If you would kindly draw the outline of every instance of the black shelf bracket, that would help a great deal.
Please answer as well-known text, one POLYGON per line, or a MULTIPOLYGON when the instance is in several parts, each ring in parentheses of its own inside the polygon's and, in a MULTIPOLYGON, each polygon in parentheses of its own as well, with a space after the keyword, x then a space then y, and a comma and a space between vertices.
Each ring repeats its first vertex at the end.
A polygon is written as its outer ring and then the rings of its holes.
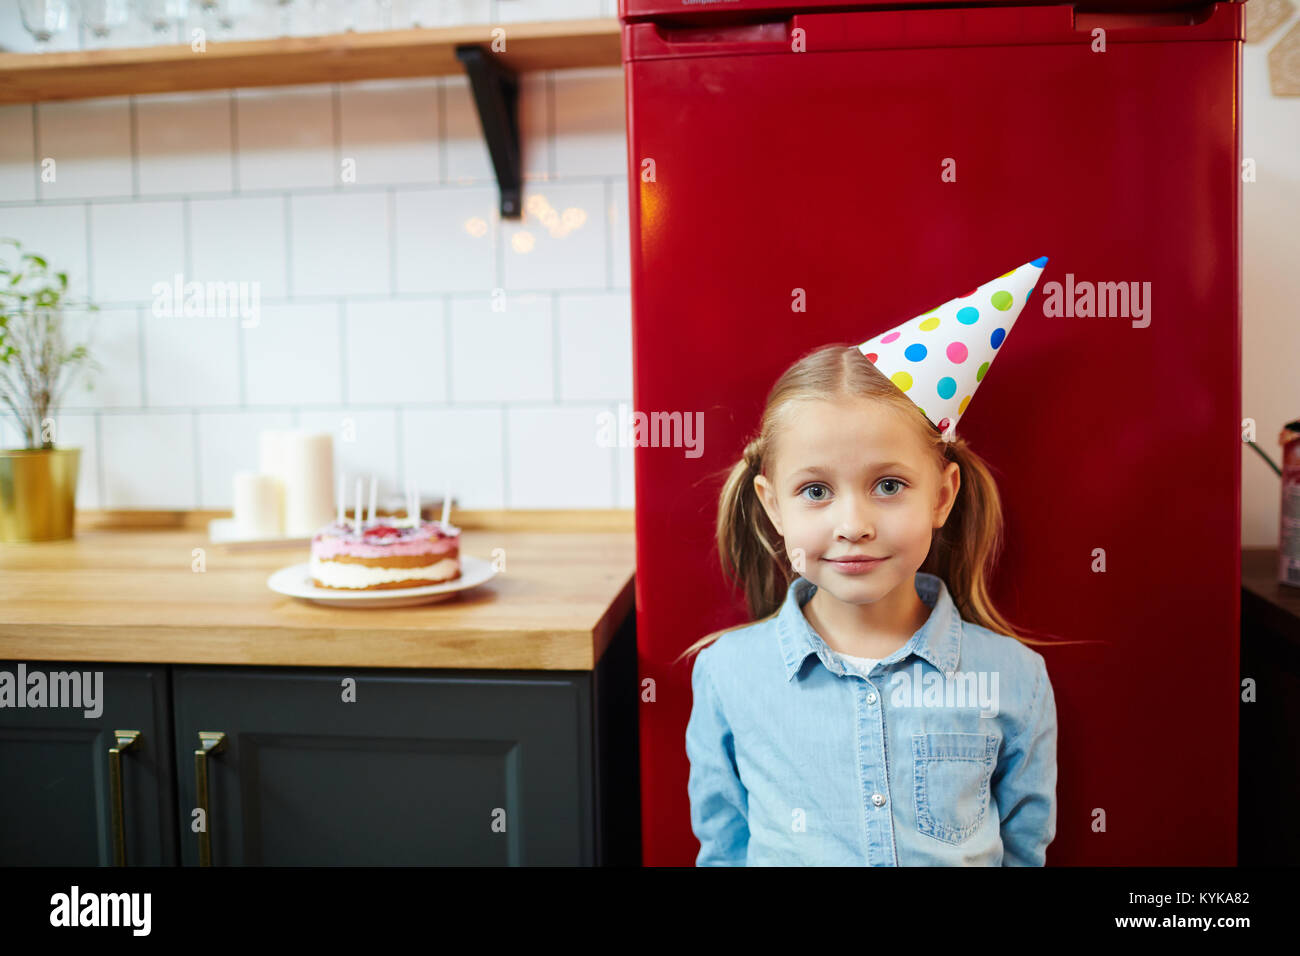
POLYGON ((503 219, 520 219, 522 215, 522 165, 517 113, 518 97, 518 79, 516 74, 480 46, 469 44, 456 47, 456 55, 464 67, 472 88, 481 124, 498 181, 500 200, 500 214, 503 219))

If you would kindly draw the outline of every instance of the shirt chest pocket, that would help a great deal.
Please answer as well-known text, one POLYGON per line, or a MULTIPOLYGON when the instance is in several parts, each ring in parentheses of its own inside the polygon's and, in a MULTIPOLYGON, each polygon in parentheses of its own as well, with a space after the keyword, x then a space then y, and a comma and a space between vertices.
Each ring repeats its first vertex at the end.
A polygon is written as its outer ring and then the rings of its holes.
POLYGON ((957 845, 969 839, 983 823, 989 806, 989 788, 1001 738, 996 734, 937 732, 912 734, 916 819, 919 832, 945 843, 957 845))

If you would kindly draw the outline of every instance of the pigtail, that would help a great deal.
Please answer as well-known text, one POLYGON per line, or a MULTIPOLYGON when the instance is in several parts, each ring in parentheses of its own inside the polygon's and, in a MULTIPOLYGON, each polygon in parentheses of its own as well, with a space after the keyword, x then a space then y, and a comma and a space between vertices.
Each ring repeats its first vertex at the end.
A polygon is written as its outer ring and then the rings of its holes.
MULTIPOLYGON (((746 445, 741 458, 728 471, 719 496, 716 527, 716 546, 724 578, 743 591, 750 614, 755 621, 770 617, 779 611, 794 575, 786 557, 783 540, 767 516, 753 482, 763 471, 762 439, 755 439, 746 445)), ((678 659, 693 654, 729 631, 747 625, 753 621, 712 633, 688 647, 678 659)))

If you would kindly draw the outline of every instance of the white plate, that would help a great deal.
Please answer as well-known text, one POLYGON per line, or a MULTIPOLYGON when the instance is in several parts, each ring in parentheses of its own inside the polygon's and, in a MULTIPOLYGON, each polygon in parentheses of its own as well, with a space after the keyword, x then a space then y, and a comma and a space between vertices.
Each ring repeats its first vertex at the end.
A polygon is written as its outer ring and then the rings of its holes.
POLYGON ((490 562, 463 554, 459 556, 461 566, 461 576, 446 583, 418 587, 353 591, 318 588, 312 584, 309 563, 302 563, 281 569, 270 576, 268 586, 278 593, 311 601, 325 606, 360 608, 391 608, 426 604, 448 599, 458 592, 480 585, 493 577, 496 573, 490 562))

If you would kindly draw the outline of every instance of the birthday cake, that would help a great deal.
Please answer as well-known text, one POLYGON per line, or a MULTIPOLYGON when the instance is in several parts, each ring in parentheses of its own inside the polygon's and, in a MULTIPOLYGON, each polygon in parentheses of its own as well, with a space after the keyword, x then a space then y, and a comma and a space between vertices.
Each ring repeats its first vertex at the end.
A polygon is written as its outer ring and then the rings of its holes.
POLYGON ((311 540, 310 574, 314 585, 319 588, 357 590, 408 588, 444 583, 460 577, 459 543, 460 528, 438 521, 420 521, 417 526, 381 520, 366 523, 361 536, 357 535, 353 523, 334 522, 318 531, 311 540))

